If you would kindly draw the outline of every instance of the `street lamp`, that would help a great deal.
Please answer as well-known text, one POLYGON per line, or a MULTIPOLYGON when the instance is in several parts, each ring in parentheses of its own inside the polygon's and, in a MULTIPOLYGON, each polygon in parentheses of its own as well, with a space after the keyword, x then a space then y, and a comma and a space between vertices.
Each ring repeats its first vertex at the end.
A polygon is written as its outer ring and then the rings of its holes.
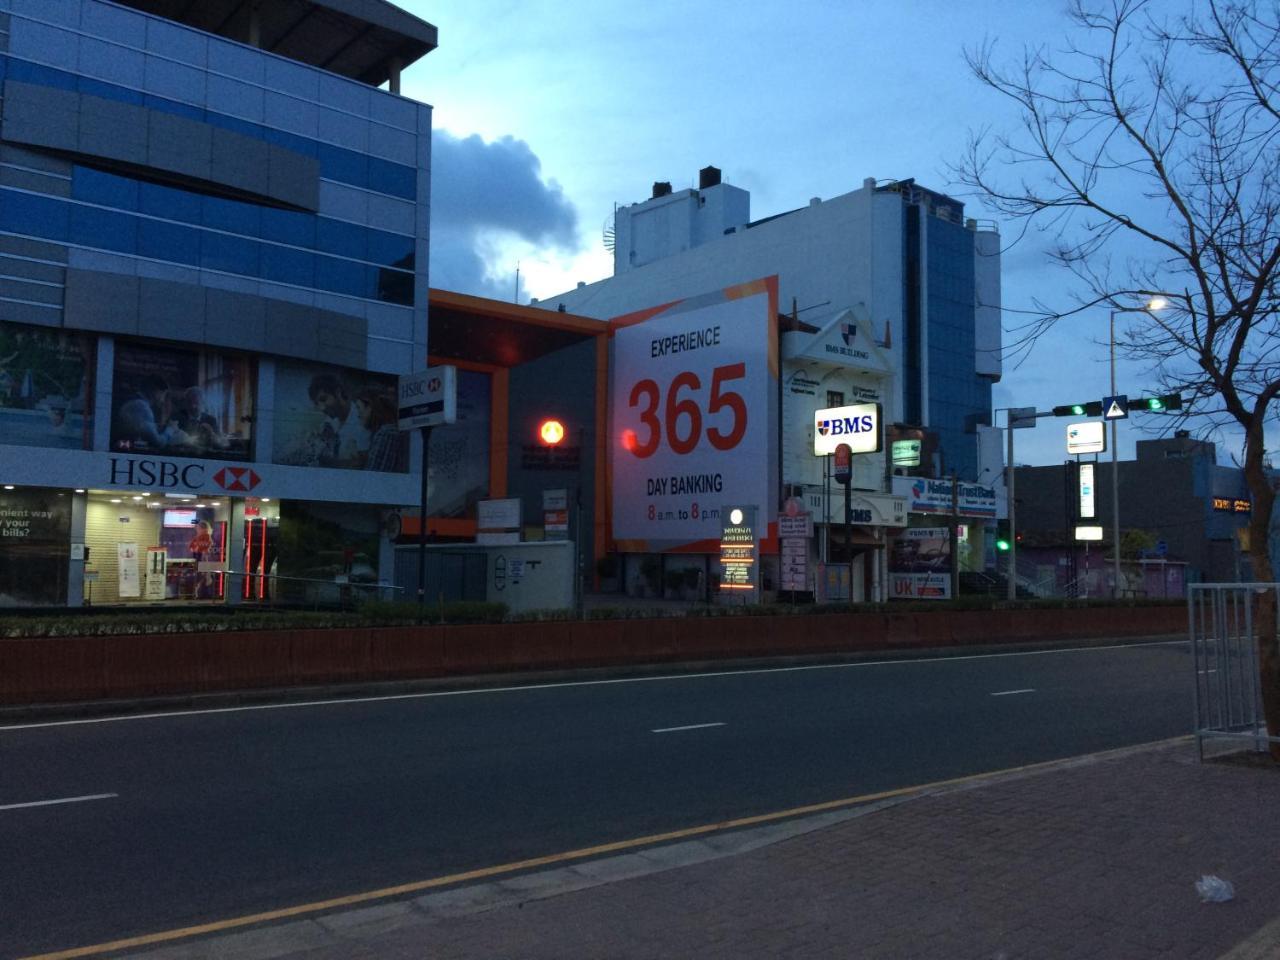
MULTIPOLYGON (((1111 418, 1110 423, 1111 469, 1111 488, 1113 531, 1113 599, 1118 599, 1120 594, 1121 563, 1120 558, 1120 517, 1118 493, 1118 463, 1117 418, 1111 418)), ((1115 320, 1118 313, 1141 313, 1148 314, 1165 308, 1168 302, 1164 297, 1154 296, 1143 307, 1119 308, 1110 310, 1110 391, 1112 396, 1117 396, 1115 342, 1115 320)))

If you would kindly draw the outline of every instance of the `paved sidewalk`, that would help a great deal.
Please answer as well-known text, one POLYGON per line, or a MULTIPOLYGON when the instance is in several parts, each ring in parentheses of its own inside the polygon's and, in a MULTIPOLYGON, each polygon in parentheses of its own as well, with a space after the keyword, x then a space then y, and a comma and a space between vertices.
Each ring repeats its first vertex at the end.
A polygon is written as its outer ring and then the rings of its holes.
POLYGON ((1280 955, 1280 770, 1225 763, 1196 764, 1193 745, 1181 743, 1119 752, 966 784, 865 809, 733 833, 445 892, 149 950, 135 957, 321 960, 444 960, 448 958, 725 958, 1068 958, 1262 960, 1280 955), (1227 904, 1201 904, 1193 883, 1206 872, 1233 881, 1237 897, 1227 904))

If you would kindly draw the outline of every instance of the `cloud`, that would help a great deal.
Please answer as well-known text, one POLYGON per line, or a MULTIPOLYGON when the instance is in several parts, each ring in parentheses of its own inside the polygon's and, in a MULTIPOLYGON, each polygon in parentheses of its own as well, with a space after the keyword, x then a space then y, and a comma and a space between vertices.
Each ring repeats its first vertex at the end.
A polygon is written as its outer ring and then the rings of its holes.
POLYGON ((430 279, 432 286, 501 299, 512 298, 514 265, 498 263, 503 240, 516 240, 535 247, 575 252, 579 249, 577 213, 556 181, 542 179, 540 160, 526 142, 507 136, 488 143, 477 135, 460 138, 444 131, 433 132, 432 181, 432 221, 430 243, 430 279))

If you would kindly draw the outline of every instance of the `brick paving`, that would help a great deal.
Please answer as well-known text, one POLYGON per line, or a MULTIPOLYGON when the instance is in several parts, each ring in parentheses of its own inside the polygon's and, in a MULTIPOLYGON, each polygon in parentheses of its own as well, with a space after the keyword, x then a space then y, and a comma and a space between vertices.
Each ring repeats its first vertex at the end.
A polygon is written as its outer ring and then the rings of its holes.
POLYGON ((1280 841, 1280 770, 1221 763, 1196 764, 1193 747, 1186 742, 1015 775, 913 799, 736 855, 546 895, 556 884, 525 881, 531 897, 451 915, 446 894, 146 952, 145 958, 225 957, 304 960, 461 960, 465 958, 697 958, 703 960, 762 958, 953 958, 957 960, 1219 958, 1244 941, 1237 956, 1280 957, 1280 841), (1237 899, 1227 904, 1201 904, 1193 883, 1208 872, 1234 883, 1237 899))

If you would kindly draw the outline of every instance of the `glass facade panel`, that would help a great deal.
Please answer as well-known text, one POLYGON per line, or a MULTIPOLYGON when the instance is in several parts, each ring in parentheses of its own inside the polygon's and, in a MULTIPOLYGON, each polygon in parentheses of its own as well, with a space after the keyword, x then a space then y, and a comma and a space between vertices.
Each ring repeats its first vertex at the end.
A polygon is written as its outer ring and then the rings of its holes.
POLYGON ((71 449, 90 449, 92 445, 93 423, 91 383, 95 366, 94 340, 89 336, 53 329, 0 322, 0 444, 53 447, 71 449))

